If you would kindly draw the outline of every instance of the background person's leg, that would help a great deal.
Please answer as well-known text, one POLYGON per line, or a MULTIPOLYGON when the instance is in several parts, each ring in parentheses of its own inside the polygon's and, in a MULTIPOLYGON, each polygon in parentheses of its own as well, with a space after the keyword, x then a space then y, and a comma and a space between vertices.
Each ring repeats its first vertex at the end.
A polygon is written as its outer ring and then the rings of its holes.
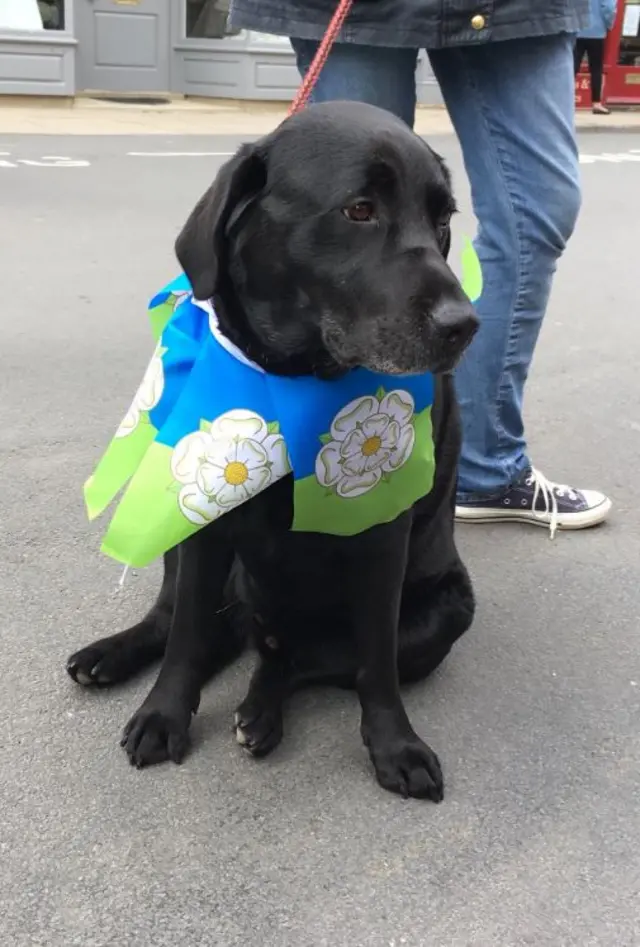
POLYGON ((586 51, 585 40, 577 38, 574 45, 574 75, 577 75, 580 69, 586 51))
POLYGON ((609 113, 602 104, 603 69, 604 57, 604 39, 592 39, 588 41, 588 55, 591 86, 592 108, 597 112, 604 114, 609 113))
POLYGON ((605 517, 610 504, 603 495, 554 486, 532 470, 524 434, 522 414, 524 388, 550 291, 556 264, 574 227, 580 206, 578 153, 574 129, 574 79, 573 38, 567 34, 431 52, 431 61, 462 147, 479 228, 476 245, 483 269, 484 289, 477 306, 481 327, 456 374, 463 424, 463 444, 459 474, 458 517, 480 521, 515 517, 533 522, 549 523, 544 505, 557 506, 561 516, 553 519, 559 526, 586 526, 605 517))
MULTIPOLYGON (((371 47, 353 44, 339 43, 333 47, 312 94, 312 102, 343 100, 360 101, 383 108, 395 114, 413 128, 416 103, 416 87, 415 78, 418 50, 399 48, 371 47)), ((301 76, 305 74, 312 60, 318 45, 315 41, 291 38, 301 76)))

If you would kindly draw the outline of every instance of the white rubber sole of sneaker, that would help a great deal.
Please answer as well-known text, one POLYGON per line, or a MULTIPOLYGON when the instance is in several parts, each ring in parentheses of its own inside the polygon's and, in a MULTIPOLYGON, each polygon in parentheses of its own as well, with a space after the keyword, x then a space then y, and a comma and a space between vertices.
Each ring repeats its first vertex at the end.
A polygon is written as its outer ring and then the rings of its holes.
MULTIPOLYGON (((477 525, 510 522, 526 523, 546 528, 550 527, 551 517, 547 514, 536 516, 529 511, 490 509, 482 509, 466 507, 456 507, 455 516, 457 523, 469 523, 477 525)), ((612 507, 612 501, 607 497, 603 502, 587 510, 576 513, 564 514, 558 514, 557 521, 557 529, 566 531, 584 529, 601 524, 607 518, 612 507)))

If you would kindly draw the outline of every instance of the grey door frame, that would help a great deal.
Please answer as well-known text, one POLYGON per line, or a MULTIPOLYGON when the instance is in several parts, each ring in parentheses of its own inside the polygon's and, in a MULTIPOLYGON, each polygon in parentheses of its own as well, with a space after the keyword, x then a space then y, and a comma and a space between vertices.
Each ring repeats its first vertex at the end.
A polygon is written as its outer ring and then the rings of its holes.
POLYGON ((91 91, 116 94, 125 93, 146 95, 156 93, 169 93, 172 89, 172 52, 173 22, 176 0, 105 0, 72 0, 74 11, 74 28, 77 41, 76 78, 77 91, 91 91), (158 21, 156 57, 156 66, 152 71, 160 78, 144 81, 144 67, 128 65, 110 67, 106 63, 104 75, 112 77, 110 82, 93 81, 100 67, 95 61, 96 57, 94 16, 98 5, 121 15, 134 15, 137 7, 147 3, 153 4, 158 10, 158 21))

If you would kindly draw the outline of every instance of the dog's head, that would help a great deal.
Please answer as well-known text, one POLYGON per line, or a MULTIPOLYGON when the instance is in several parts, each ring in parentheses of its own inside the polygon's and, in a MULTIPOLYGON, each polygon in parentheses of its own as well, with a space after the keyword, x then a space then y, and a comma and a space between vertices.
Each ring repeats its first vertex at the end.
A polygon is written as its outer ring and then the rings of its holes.
POLYGON ((325 378, 357 365, 388 374, 450 371, 477 330, 475 313, 446 260, 450 244, 450 219, 455 209, 448 173, 442 160, 397 118, 371 106, 343 102, 311 106, 253 145, 245 145, 220 171, 213 185, 199 202, 176 241, 176 253, 198 299, 213 298, 223 332, 266 369, 291 373, 313 372, 325 378))

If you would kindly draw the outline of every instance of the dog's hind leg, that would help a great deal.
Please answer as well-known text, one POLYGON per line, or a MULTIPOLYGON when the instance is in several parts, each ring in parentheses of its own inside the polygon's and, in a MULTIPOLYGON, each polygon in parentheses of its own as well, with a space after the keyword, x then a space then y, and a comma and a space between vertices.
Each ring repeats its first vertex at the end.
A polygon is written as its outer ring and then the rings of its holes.
MULTIPOLYGON (((97 641, 77 651, 67 659, 66 670, 75 682, 84 686, 105 687, 126 681, 162 658, 164 654, 174 610, 178 561, 178 546, 164 554, 164 573, 161 587, 157 600, 144 618, 137 624, 123 631, 97 641)), ((228 634, 215 644, 203 658, 202 674, 203 682, 240 655, 245 645, 245 637, 235 622, 229 624, 228 634)))
POLYGON ((420 582, 403 595, 398 640, 398 669, 401 683, 409 683, 421 680, 431 674, 447 656, 457 639, 467 631, 473 621, 475 605, 471 582, 464 566, 460 563, 456 568, 438 581, 437 585, 422 590, 420 582))
POLYGON ((157 600, 148 613, 139 623, 121 632, 94 642, 71 655, 65 667, 72 679, 83 686, 106 686, 125 681, 162 657, 164 653, 174 607, 178 554, 176 547, 164 555, 164 572, 162 584, 157 600))

